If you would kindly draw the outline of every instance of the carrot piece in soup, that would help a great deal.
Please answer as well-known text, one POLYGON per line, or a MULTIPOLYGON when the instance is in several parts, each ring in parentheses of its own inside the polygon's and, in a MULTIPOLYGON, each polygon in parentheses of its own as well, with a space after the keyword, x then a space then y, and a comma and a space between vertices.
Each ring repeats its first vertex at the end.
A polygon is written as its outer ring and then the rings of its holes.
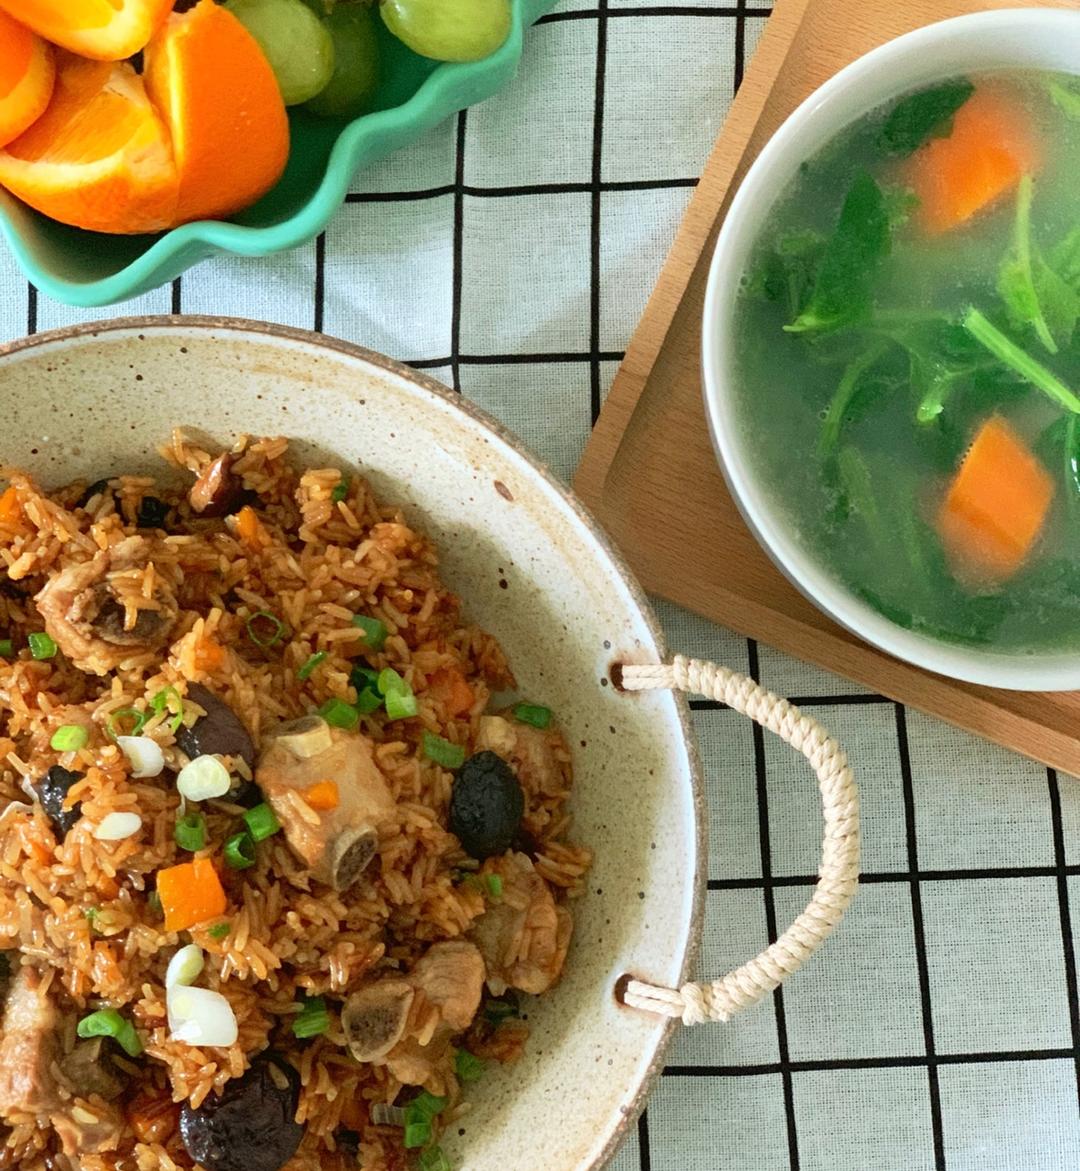
POLYGON ((931 139, 914 154, 907 164, 904 177, 920 201, 918 219, 926 233, 939 234, 956 228, 1013 190, 1024 174, 1038 171, 1041 153, 1031 119, 1021 103, 1020 96, 1002 86, 980 85, 955 114, 949 137, 931 139))
POLYGON ((221 915, 226 910, 227 900, 218 875, 211 861, 206 858, 198 858, 193 861, 158 871, 156 886, 164 914, 166 931, 181 931, 221 915))
POLYGON ((1044 524, 1054 491, 1051 477, 1025 443, 1003 419, 994 415, 982 425, 949 488, 938 516, 938 530, 955 573, 961 578, 998 582, 1006 580, 1021 568, 1044 524))

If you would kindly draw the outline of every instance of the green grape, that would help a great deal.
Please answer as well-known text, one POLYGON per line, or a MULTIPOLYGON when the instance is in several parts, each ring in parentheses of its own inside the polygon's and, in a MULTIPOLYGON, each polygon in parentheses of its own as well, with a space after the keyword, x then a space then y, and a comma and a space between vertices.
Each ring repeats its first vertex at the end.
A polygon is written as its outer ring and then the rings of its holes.
POLYGON ((311 9, 300 0, 227 0, 225 7, 239 19, 258 42, 275 73, 285 104, 289 106, 308 101, 322 90, 330 81, 334 68, 334 47, 331 35, 311 9))
POLYGON ((334 118, 351 118, 363 112, 368 106, 379 81, 379 48, 374 19, 366 7, 351 5, 337 7, 324 22, 334 41, 334 70, 330 83, 306 106, 318 116, 334 118))
POLYGON ((511 0, 382 0, 379 10, 388 29, 411 49, 422 56, 447 61, 473 61, 488 56, 501 46, 508 36, 511 25, 511 0))

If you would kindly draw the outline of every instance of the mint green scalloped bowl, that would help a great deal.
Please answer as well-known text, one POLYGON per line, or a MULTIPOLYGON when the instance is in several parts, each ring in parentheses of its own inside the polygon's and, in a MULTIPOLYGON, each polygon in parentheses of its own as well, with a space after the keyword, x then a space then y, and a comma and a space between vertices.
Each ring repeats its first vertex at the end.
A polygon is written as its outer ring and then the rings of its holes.
POLYGON ((414 55, 377 23, 383 44, 384 78, 370 112, 346 123, 320 119, 298 107, 290 111, 292 147, 286 171, 276 186, 260 201, 229 221, 200 220, 157 235, 115 236, 83 231, 50 221, 0 189, 0 231, 28 279, 42 292, 71 306, 94 307, 125 301, 169 282, 200 261, 224 252, 242 256, 264 256, 304 244, 319 234, 343 202, 356 171, 406 145, 454 113, 488 97, 512 78, 520 61, 525 30, 554 5, 555 0, 513 0, 513 23, 509 37, 499 50, 479 62, 443 64, 414 55))

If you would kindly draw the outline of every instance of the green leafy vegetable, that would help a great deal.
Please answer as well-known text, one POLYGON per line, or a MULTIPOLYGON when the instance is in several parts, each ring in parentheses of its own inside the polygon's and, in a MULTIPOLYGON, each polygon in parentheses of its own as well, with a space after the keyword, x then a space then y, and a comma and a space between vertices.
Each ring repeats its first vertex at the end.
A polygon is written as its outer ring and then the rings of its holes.
POLYGON ((791 333, 825 333, 865 317, 870 307, 870 291, 880 265, 890 251, 890 225, 888 209, 881 189, 869 173, 864 171, 856 177, 845 199, 835 231, 826 244, 809 301, 792 323, 783 328, 791 333))
POLYGON ((1080 413, 1080 399, 1052 372, 1040 363, 998 329, 977 309, 969 308, 963 318, 963 325, 975 339, 1004 364, 1021 377, 1039 389, 1058 405, 1073 413, 1080 413))
POLYGON ((801 230, 784 234, 776 240, 772 247, 762 253, 748 280, 746 294, 765 300, 785 304, 789 318, 794 319, 801 313, 813 289, 816 272, 825 248, 826 238, 814 230, 801 230))
POLYGON ((827 456, 835 449, 849 408, 858 389, 863 375, 875 365, 888 348, 888 342, 881 339, 848 363, 827 409, 819 436, 818 450, 820 455, 827 456))
POLYGON ((951 130, 952 117, 974 92, 974 85, 966 79, 959 79, 904 97, 893 107, 880 132, 879 145, 888 154, 907 156, 911 154, 930 138, 947 136, 951 130))
POLYGON ((1071 120, 1080 121, 1080 80, 1062 75, 1048 79, 1046 83, 1047 90, 1054 104, 1071 120))
POLYGON ((1080 295, 1044 260, 1032 240, 1031 213, 1034 191, 1031 175, 1024 175, 1018 186, 1012 242, 999 270, 997 288, 1004 303, 1011 325, 1019 329, 1032 327, 1043 346, 1051 353, 1057 353, 1060 345, 1068 345, 1080 314, 1080 295))
POLYGON ((1050 251, 1049 262, 1051 267, 1070 287, 1075 293, 1080 294, 1080 226, 1076 226, 1050 251))

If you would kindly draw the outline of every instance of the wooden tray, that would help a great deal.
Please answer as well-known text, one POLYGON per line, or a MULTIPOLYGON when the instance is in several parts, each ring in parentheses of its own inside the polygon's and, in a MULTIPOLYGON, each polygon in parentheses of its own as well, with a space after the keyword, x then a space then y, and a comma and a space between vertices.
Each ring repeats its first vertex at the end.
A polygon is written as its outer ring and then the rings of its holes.
MULTIPOLYGON (((739 632, 854 679, 882 693, 1070 773, 1080 774, 1080 693, 1021 693, 957 683, 904 664, 868 646, 827 619, 776 570, 743 524, 715 461, 702 404, 699 373, 700 325, 707 272, 717 230, 737 184, 765 142, 797 104, 838 69, 877 44, 934 20, 986 8, 1022 6, 1017 0, 778 0, 613 386, 576 475, 576 488, 629 558, 645 588, 739 632)), ((1058 7, 1080 8, 1080 0, 1065 0, 1058 7)))

